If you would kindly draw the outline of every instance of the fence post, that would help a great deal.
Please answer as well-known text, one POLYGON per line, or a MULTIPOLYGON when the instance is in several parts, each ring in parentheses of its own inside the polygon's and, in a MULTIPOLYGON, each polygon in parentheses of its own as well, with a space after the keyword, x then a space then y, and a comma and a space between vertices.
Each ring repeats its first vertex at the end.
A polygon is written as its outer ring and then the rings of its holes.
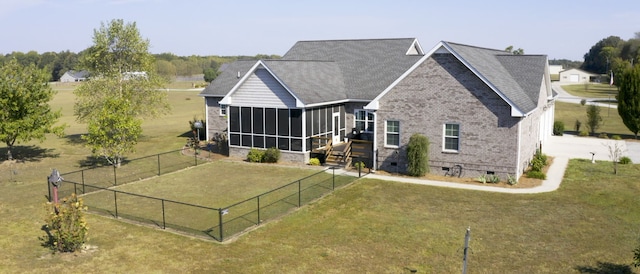
POLYGON ((197 150, 197 146, 195 147, 194 148, 194 154, 195 166, 196 166, 198 165, 197 160, 197 152, 198 154, 197 150))
POLYGON ((332 190, 335 190, 335 167, 332 167, 332 190))
POLYGON ((47 176, 48 194, 49 192, 48 198, 49 202, 52 202, 52 198, 51 183, 49 181, 49 176, 47 176))
POLYGON ((260 224, 261 223, 260 212, 260 196, 257 196, 257 216, 258 222, 256 223, 260 224))
POLYGON ((161 174, 161 169, 160 158, 160 154, 157 154, 157 165, 158 171, 157 175, 160 176, 161 174))
POLYGON ((163 225, 163 229, 166 229, 165 211, 165 201, 164 199, 160 200, 162 201, 162 211, 163 225))
POLYGON ((114 163, 113 167, 114 181, 114 185, 117 186, 117 175, 116 166, 114 163))
POLYGON ((222 209, 220 208, 218 209, 219 217, 219 226, 220 242, 223 242, 223 218, 222 209))
POLYGON ((85 182, 84 173, 84 169, 82 169, 81 172, 81 179, 84 187, 85 182))
POLYGON ((115 216, 116 220, 118 218, 118 214, 117 199, 117 191, 113 191, 114 195, 114 200, 115 212, 115 216))
POLYGON ((301 205, 301 180, 298 180, 298 207, 302 206, 301 205))
POLYGON ((84 179, 84 173, 82 173, 82 193, 85 194, 86 194, 84 179))

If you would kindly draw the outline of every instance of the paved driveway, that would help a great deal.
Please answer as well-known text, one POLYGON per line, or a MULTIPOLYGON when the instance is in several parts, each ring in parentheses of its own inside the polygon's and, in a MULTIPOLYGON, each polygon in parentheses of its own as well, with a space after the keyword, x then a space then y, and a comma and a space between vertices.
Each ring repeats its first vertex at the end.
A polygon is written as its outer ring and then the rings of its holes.
POLYGON ((612 161, 609 157, 609 146, 613 146, 618 145, 622 152, 622 155, 630 157, 634 163, 640 163, 640 142, 605 139, 589 137, 578 137, 574 135, 568 135, 566 134, 562 136, 551 136, 543 147, 543 153, 551 156, 558 157, 589 159, 593 158, 591 152, 595 152, 595 160, 612 161))

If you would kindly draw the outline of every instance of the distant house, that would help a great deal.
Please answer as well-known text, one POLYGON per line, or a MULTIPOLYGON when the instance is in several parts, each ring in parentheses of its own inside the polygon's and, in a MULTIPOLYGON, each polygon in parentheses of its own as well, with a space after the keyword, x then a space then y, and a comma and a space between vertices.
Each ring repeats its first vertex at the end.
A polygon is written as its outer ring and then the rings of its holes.
POLYGON ((87 71, 83 70, 84 71, 78 71, 70 70, 66 72, 65 72, 63 76, 61 76, 60 81, 61 82, 78 82, 87 80, 87 78, 89 74, 87 71))
POLYGON ((571 68, 573 69, 562 70, 564 71, 559 72, 560 77, 559 78, 559 82, 562 83, 586 83, 590 82, 592 78, 594 78, 598 76, 599 75, 591 73, 575 68, 571 68))
POLYGON ((561 65, 549 65, 549 71, 550 75, 557 75, 563 70, 563 66, 561 65))
POLYGON ((227 132, 230 156, 244 157, 251 148, 279 148, 285 161, 307 162, 317 153, 348 145, 352 150, 340 148, 343 153, 360 149, 357 161, 364 161, 368 167, 394 172, 407 170, 407 144, 412 134, 422 134, 430 139, 429 153, 431 172, 443 174, 453 168, 461 168, 463 176, 474 177, 483 174, 509 175, 519 177, 528 166, 530 160, 551 134, 555 99, 551 90, 548 61, 546 55, 514 55, 503 50, 489 49, 442 41, 426 53, 415 38, 399 39, 299 41, 279 60, 239 61, 230 64, 201 94, 205 100, 208 140, 216 133, 227 132))

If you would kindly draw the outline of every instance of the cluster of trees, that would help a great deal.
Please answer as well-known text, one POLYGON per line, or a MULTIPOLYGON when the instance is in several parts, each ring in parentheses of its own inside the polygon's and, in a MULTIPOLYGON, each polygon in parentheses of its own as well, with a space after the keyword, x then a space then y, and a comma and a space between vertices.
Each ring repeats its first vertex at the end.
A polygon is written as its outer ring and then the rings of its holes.
POLYGON ((593 73, 608 74, 613 71, 614 75, 623 71, 625 68, 633 66, 633 64, 638 62, 640 58, 640 32, 636 32, 633 38, 626 41, 617 36, 609 36, 596 43, 584 56, 584 62, 580 68, 593 73))
MULTIPOLYGON (((281 56, 260 54, 255 56, 198 56, 194 55, 186 57, 177 55, 170 53, 152 54, 155 59, 153 67, 159 75, 171 80, 179 76, 187 76, 204 74, 205 81, 210 82, 220 73, 218 71, 221 64, 239 60, 277 59, 281 56)), ((85 70, 80 61, 87 52, 88 48, 78 53, 68 51, 54 52, 45 52, 41 54, 35 51, 30 51, 26 53, 20 52, 14 52, 4 55, 0 54, 0 65, 15 59, 20 65, 25 66, 33 65, 40 69, 44 70, 49 76, 48 81, 57 81, 69 70, 85 70)))

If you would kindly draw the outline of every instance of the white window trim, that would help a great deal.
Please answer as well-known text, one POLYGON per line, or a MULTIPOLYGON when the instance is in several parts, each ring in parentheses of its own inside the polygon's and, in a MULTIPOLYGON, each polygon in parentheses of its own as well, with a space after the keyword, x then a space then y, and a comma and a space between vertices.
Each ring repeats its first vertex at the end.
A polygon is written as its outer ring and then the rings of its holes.
POLYGON ((227 106, 229 106, 225 104, 221 104, 219 106, 220 108, 219 112, 219 116, 226 116, 227 114, 227 106))
POLYGON ((401 144, 395 145, 388 144, 387 135, 389 133, 387 130, 387 123, 390 122, 397 122, 398 124, 398 132, 396 133, 394 132, 393 134, 397 134, 398 138, 398 143, 400 143, 400 121, 398 120, 385 120, 384 127, 384 147, 389 148, 399 148, 401 144))
POLYGON ((362 120, 357 119, 357 113, 361 111, 365 113, 364 128, 361 132, 362 133, 373 133, 373 131, 369 131, 365 130, 368 128, 368 123, 372 122, 374 124, 374 128, 375 127, 375 113, 364 109, 357 109, 355 110, 354 111, 354 117, 353 121, 354 125, 353 127, 356 128, 357 126, 357 122, 362 120), (374 116, 371 121, 368 118, 369 114, 370 114, 374 115, 374 116))
POLYGON ((442 151, 445 152, 455 153, 459 153, 460 150, 461 128, 459 123, 444 123, 443 126, 443 132, 442 147, 442 151), (446 149, 446 141, 447 137, 452 138, 454 137, 452 136, 447 136, 446 133, 446 126, 449 125, 458 125, 458 133, 457 140, 458 146, 457 144, 458 150, 446 149))

